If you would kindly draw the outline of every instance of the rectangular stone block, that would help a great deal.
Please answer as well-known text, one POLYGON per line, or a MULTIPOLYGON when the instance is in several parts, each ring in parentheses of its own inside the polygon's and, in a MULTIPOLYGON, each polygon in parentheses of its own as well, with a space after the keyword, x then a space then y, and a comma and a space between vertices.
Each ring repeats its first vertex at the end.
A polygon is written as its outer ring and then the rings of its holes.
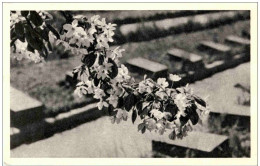
POLYGON ((178 61, 182 61, 182 70, 186 71, 200 69, 204 67, 203 61, 201 56, 193 53, 188 52, 184 50, 176 48, 174 48, 168 51, 168 56, 169 54, 170 59, 176 62, 178 61))
POLYGON ((195 131, 193 131, 187 134, 189 135, 187 136, 182 139, 171 140, 167 137, 166 136, 158 137, 152 141, 153 150, 162 153, 172 156, 177 157, 227 157, 229 156, 228 151, 229 153, 228 137, 226 136, 208 133, 199 132, 195 131))
POLYGON ((167 77, 168 68, 167 66, 150 60, 139 57, 137 58, 131 59, 127 61, 127 67, 129 67, 130 71, 134 72, 138 72, 140 74, 147 74, 149 78, 150 77, 155 79, 159 77, 167 77))
POLYGON ((10 87, 10 99, 11 119, 11 125, 14 126, 19 126, 36 121, 43 118, 43 104, 39 101, 35 99, 32 98, 26 94, 12 87, 10 87))
POLYGON ((217 55, 224 56, 221 58, 228 59, 232 57, 230 55, 231 49, 229 46, 218 43, 216 43, 212 41, 204 41, 200 42, 198 49, 199 48, 201 50, 206 52, 210 55, 217 55))
POLYGON ((226 40, 229 44, 230 43, 238 45, 246 46, 250 45, 250 40, 243 38, 242 38, 238 36, 235 36, 231 35, 227 37, 226 40))

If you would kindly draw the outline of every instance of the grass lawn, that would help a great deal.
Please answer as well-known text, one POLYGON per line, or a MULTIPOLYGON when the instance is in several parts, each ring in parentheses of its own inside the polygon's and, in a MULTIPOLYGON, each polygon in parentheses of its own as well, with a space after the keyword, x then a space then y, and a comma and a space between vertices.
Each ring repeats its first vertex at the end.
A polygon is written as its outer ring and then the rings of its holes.
MULTIPOLYGON (((19 89, 44 103, 46 107, 45 113, 48 115, 54 115, 60 112, 68 111, 70 109, 76 106, 89 102, 92 98, 84 98, 80 99, 73 95, 73 87, 68 89, 59 85, 59 82, 64 80, 66 71, 71 70, 75 67, 80 64, 80 57, 72 57, 67 59, 49 61, 45 64, 24 63, 22 62, 11 65, 11 85, 14 87, 19 89)), ((178 47, 204 56, 206 61, 207 56, 200 53, 196 48, 200 40, 212 40, 214 39, 222 43, 227 35, 240 35, 242 30, 250 27, 249 25, 250 21, 242 21, 229 25, 227 25, 213 29, 206 30, 193 33, 184 33, 174 36, 170 36, 150 41, 134 43, 128 43, 121 46, 126 50, 122 59, 122 64, 128 59, 141 56, 165 64, 169 67, 169 71, 172 72, 172 66, 165 55, 168 49, 172 47, 178 47)))

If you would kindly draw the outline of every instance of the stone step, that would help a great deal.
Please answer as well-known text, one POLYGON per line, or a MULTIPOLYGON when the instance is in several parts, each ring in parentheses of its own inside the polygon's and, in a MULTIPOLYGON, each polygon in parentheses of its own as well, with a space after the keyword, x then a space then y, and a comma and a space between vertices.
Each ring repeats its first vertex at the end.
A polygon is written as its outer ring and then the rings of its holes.
POLYGON ((229 149, 228 137, 226 136, 208 133, 206 133, 195 131, 193 131, 187 134, 189 135, 187 136, 182 139, 170 140, 168 137, 164 136, 158 137, 153 139, 152 143, 153 149, 153 151, 155 151, 169 155, 175 157, 230 157, 228 153, 229 152, 228 147, 229 149))
POLYGON ((167 66, 150 60, 139 57, 138 58, 134 58, 127 61, 127 66, 131 72, 136 72, 140 74, 147 74, 149 78, 150 77, 154 79, 158 78, 159 77, 167 77, 168 68, 167 66))
POLYGON ((247 38, 242 38, 238 36, 231 35, 226 38, 226 42, 231 43, 237 45, 247 46, 250 45, 250 40, 246 39, 247 38))
POLYGON ((168 56, 169 54, 170 59, 173 60, 173 63, 182 63, 182 70, 187 71, 192 71, 203 68, 204 66, 204 64, 202 60, 202 57, 199 55, 192 53, 186 51, 178 48, 172 48, 174 49, 170 49, 167 53, 168 56))
POLYGON ((227 56, 229 55, 231 51, 231 47, 229 47, 229 46, 218 43, 211 41, 201 41, 198 48, 199 49, 203 51, 205 51, 210 55, 218 55, 225 56, 222 58, 231 58, 227 56))
POLYGON ((37 100, 32 98, 26 94, 12 87, 10 87, 10 99, 11 119, 11 126, 19 126, 27 124, 38 120, 43 118, 43 110, 44 106, 41 102, 37 100))

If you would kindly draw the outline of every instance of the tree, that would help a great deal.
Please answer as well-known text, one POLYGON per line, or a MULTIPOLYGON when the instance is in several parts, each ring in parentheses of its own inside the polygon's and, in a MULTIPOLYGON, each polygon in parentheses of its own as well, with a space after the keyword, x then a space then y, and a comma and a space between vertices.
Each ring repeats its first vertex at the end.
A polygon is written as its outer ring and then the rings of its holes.
MULTIPOLYGON (((11 14, 11 47, 16 54, 16 59, 28 58, 38 63, 45 60, 55 45, 63 45, 66 50, 70 50, 73 54, 80 55, 82 64, 73 69, 74 78, 79 78, 80 82, 76 86, 75 92, 80 96, 92 94, 94 98, 99 99, 97 106, 99 110, 106 106, 111 119, 112 123, 118 123, 123 120, 127 120, 130 111, 133 124, 139 116, 143 122, 138 125, 138 130, 143 133, 147 130, 154 130, 161 134, 167 130, 171 130, 170 139, 181 138, 186 135, 188 131, 192 130, 192 125, 197 124, 203 114, 208 111, 205 101, 194 94, 188 86, 176 88, 169 87, 169 82, 164 78, 159 78, 155 81, 145 76, 143 80, 138 83, 129 75, 127 67, 126 67, 118 61, 122 56, 123 49, 118 47, 113 50, 109 49, 109 43, 113 42, 113 37, 116 24, 106 23, 105 17, 101 19, 98 15, 88 18, 82 15, 73 16, 67 11, 60 11, 66 20, 63 26, 58 30, 48 23, 51 18, 52 20, 52 15, 45 11, 13 11, 11 14)), ((179 76, 170 74, 169 78, 173 83, 181 79, 179 76)))

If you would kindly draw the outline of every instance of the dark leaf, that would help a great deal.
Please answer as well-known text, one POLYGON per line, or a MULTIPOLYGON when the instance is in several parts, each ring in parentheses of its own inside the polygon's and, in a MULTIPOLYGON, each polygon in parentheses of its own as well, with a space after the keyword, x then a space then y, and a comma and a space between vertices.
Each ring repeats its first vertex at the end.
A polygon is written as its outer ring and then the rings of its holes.
POLYGON ((141 131, 143 135, 144 134, 146 130, 146 126, 145 125, 141 131))
POLYGON ((127 96, 126 96, 124 101, 125 105, 125 109, 128 111, 132 110, 131 109, 135 104, 135 95, 131 93, 132 94, 130 94, 127 96))
POLYGON ((111 87, 107 82, 103 82, 102 86, 101 84, 101 89, 103 89, 106 94, 109 95, 107 91, 110 89, 111 89, 111 87))
POLYGON ((193 125, 196 125, 198 122, 199 121, 199 117, 196 111, 193 110, 192 114, 189 115, 191 121, 193 125))
POLYGON ((32 47, 28 44, 27 46, 27 50, 34 53, 34 48, 32 47))
POLYGON ((91 54, 88 54, 84 56, 83 55, 82 62, 88 66, 89 67, 93 66, 93 65, 95 62, 97 56, 93 53, 89 53, 91 54))
POLYGON ((43 53, 45 58, 49 57, 48 56, 48 50, 47 49, 43 44, 42 49, 42 53, 43 53))
POLYGON ((119 97, 118 99, 118 103, 117 107, 120 108, 124 106, 124 101, 123 97, 119 97))
POLYGON ((138 131, 142 130, 145 126, 145 125, 146 124, 142 123, 138 125, 138 131))
POLYGON ((142 102, 137 102, 136 104, 136 108, 138 112, 138 116, 139 115, 141 114, 143 109, 142 108, 142 102))
POLYGON ((108 63, 111 63, 112 64, 111 68, 111 72, 108 73, 110 74, 108 74, 111 79, 115 78, 118 74, 118 68, 116 63, 110 58, 108 58, 108 63))
POLYGON ((133 109, 132 118, 132 123, 134 124, 135 121, 137 117, 137 113, 135 109, 133 109))
POLYGON ((96 76, 94 79, 94 85, 97 86, 98 86, 98 85, 100 81, 96 76))
POLYGON ((43 21, 40 15, 35 11, 30 11, 30 15, 29 18, 34 25, 37 26, 41 26, 43 22, 43 21))
POLYGON ((21 15, 24 17, 28 17, 27 16, 29 13, 29 11, 21 11, 21 15))
POLYGON ((60 39, 60 35, 59 34, 55 29, 56 28, 53 28, 50 24, 46 24, 47 28, 58 38, 56 39, 60 39))
POLYGON ((102 65, 104 61, 104 56, 103 55, 99 55, 99 60, 98 61, 99 65, 102 65))
POLYGON ((111 116, 115 116, 117 113, 117 111, 114 111, 113 106, 111 105, 109 105, 107 109, 108 111, 108 115, 111 116))
POLYGON ((15 24, 15 32, 17 36, 19 39, 24 38, 24 27, 22 22, 19 22, 15 24))
POLYGON ((15 28, 12 28, 11 31, 11 35, 10 33, 11 39, 13 39, 17 37, 17 36, 15 32, 15 28))
POLYGON ((145 107, 142 111, 140 115, 141 119, 145 118, 146 114, 147 116, 149 111, 148 107, 145 107))
POLYGON ((39 51, 42 51, 43 46, 44 46, 42 41, 38 38, 34 31, 28 26, 26 26, 25 29, 26 29, 25 36, 26 39, 29 44, 35 49, 39 51))
POLYGON ((178 109, 178 107, 174 104, 168 104, 165 108, 165 112, 168 112, 172 114, 171 118, 167 119, 167 120, 171 121, 170 122, 174 120, 176 118, 174 118, 177 113, 178 109))
POLYGON ((49 41, 49 37, 48 34, 49 30, 46 28, 43 29, 43 31, 40 27, 36 27, 35 30, 38 34, 39 36, 40 37, 47 41, 49 41))
POLYGON ((47 45, 49 50, 52 51, 53 50, 52 47, 51 43, 48 41, 47 45))
POLYGON ((206 107, 206 102, 201 98, 195 95, 193 95, 194 98, 197 103, 205 107, 206 107))
POLYGON ((169 139, 174 140, 176 139, 176 133, 174 129, 169 135, 169 139))
POLYGON ((182 116, 181 114, 180 119, 180 121, 182 126, 188 122, 189 118, 188 116, 182 116))

